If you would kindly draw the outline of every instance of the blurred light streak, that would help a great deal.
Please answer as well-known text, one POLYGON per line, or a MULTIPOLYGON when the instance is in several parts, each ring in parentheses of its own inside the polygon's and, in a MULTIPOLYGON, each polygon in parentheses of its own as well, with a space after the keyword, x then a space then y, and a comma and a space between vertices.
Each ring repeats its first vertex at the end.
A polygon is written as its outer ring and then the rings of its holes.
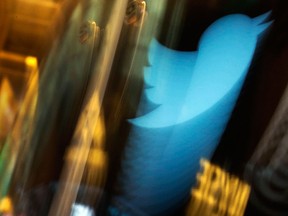
MULTIPOLYGON (((33 127, 33 120, 37 102, 38 92, 38 66, 37 59, 33 57, 27 57, 25 61, 26 63, 27 70, 30 74, 30 78, 27 85, 27 89, 25 93, 24 99, 20 106, 18 113, 10 133, 8 135, 3 148, 0 154, 0 177, 1 175, 0 184, 0 198, 6 197, 11 183, 11 178, 14 172, 15 172, 16 164, 20 164, 25 163, 25 158, 21 157, 29 150, 29 141, 33 127)), ((21 177, 25 178, 23 175, 21 177)))
POLYGON ((165 10, 166 9, 168 4, 169 4, 167 0, 160 0, 156 1, 150 0, 151 1, 146 1, 147 3, 147 11, 148 9, 147 15, 149 20, 147 22, 148 26, 144 28, 146 28, 150 35, 157 35, 161 32, 159 32, 162 27, 165 10))
POLYGON ((179 0, 175 1, 171 1, 171 2, 173 5, 173 13, 170 14, 170 22, 168 26, 166 35, 165 39, 165 43, 168 47, 172 47, 175 46, 174 42, 180 41, 180 37, 178 37, 182 34, 178 34, 182 31, 183 27, 183 14, 185 14, 185 10, 187 6, 187 1, 185 0, 179 0))
POLYGON ((191 191, 192 198, 188 207, 187 211, 186 216, 202 215, 217 216, 240 216, 244 215, 245 209, 249 198, 250 192, 250 186, 246 183, 242 181, 237 177, 230 174, 223 170, 219 167, 210 163, 209 160, 201 159, 200 163, 202 168, 202 173, 197 173, 198 186, 191 191))
POLYGON ((84 186, 88 182, 93 185, 98 185, 101 187, 103 183, 102 178, 105 178, 106 166, 106 156, 104 151, 102 148, 104 140, 104 127, 103 120, 99 115, 100 112, 99 97, 96 91, 91 98, 90 102, 86 106, 81 115, 73 138, 71 147, 67 149, 66 163, 61 176, 59 188, 51 210, 50 215, 69 215, 71 210, 71 206, 76 203, 76 199, 80 185, 84 182, 84 186), (82 179, 87 174, 87 179, 82 179), (101 180, 98 183, 97 180, 101 180))
POLYGON ((1 199, 0 202, 0 212, 1 216, 3 214, 5 216, 5 214, 9 214, 13 213, 13 208, 12 201, 9 197, 5 197, 1 199))
POLYGON ((129 1, 126 13, 125 20, 127 24, 132 25, 138 28, 136 33, 136 37, 135 46, 133 52, 132 60, 131 60, 126 79, 124 85, 117 107, 116 107, 114 116, 117 117, 115 118, 120 117, 119 113, 123 104, 124 96, 128 88, 128 84, 131 76, 132 70, 136 63, 135 60, 136 54, 139 48, 140 37, 144 26, 144 23, 146 15, 146 9, 147 9, 145 1, 133 0, 129 1))
POLYGON ((2 147, 2 142, 4 138, 5 138, 11 127, 16 113, 16 103, 15 96, 12 89, 11 85, 8 79, 5 76, 0 84, 0 150, 2 147))
MULTIPOLYGON (((60 181, 59 189, 50 213, 50 215, 69 215, 71 210, 71 206, 75 203, 78 191, 81 184, 90 185, 101 188, 105 182, 107 167, 107 158, 104 147, 105 137, 105 130, 103 118, 100 113, 99 97, 96 90, 90 101, 86 106, 81 115, 74 136, 71 147, 68 149, 66 157, 66 162, 60 181)), ((99 200, 99 197, 95 198, 99 200)))
MULTIPOLYGON (((113 1, 111 14, 107 14, 108 20, 103 32, 103 39, 98 50, 99 52, 99 56, 95 64, 94 73, 90 81, 87 92, 87 96, 84 101, 86 105, 83 109, 79 119, 73 139, 71 148, 78 148, 76 156, 71 153, 69 154, 70 149, 68 149, 68 154, 72 161, 67 160, 62 172, 59 188, 52 204, 49 215, 54 216, 70 215, 73 204, 76 203, 77 194, 82 180, 85 174, 85 168, 87 163, 88 174, 90 171, 91 173, 89 181, 94 180, 94 175, 99 176, 102 182, 98 183, 100 186, 105 178, 106 167, 106 157, 101 148, 95 149, 90 152, 91 148, 93 148, 93 139, 96 133, 104 129, 96 129, 104 126, 101 122, 100 110, 112 64, 123 23, 127 4, 127 0, 123 1, 113 1), (96 173, 100 171, 94 167, 96 165, 103 165, 104 167, 102 173, 96 173), (99 158, 94 159, 94 155, 99 158), (89 171, 89 166, 93 168, 89 171)), ((98 136, 95 141, 97 147, 102 146, 102 143, 97 143, 98 136)), ((95 28, 97 23, 93 22, 95 26, 95 28)), ((91 61, 91 66, 94 64, 91 61)))

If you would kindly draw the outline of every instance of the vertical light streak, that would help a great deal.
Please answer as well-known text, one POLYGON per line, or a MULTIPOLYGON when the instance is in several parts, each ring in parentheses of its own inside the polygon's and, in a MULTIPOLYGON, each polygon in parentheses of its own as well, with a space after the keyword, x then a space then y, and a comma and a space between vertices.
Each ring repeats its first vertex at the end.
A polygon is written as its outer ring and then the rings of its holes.
POLYGON ((16 108, 15 104, 16 104, 15 96, 13 92, 12 87, 8 79, 5 76, 0 84, 0 150, 2 146, 2 141, 6 136, 10 129, 14 119, 16 113, 16 108))
MULTIPOLYGON (((139 17, 135 18, 134 25, 136 25, 138 27, 138 31, 136 35, 136 41, 135 43, 136 45, 134 49, 131 62, 128 70, 127 77, 125 81, 124 85, 117 107, 116 107, 114 116, 117 118, 119 115, 123 101, 124 96, 127 90, 132 70, 135 65, 135 59, 136 55, 139 45, 140 37, 143 29, 145 17, 146 15, 146 3, 145 1, 141 1, 141 3, 135 6, 138 7, 133 10, 137 10, 142 11, 137 13, 142 13, 139 20, 136 19, 139 17)), ((125 16, 129 16, 131 14, 129 14, 125 16)), ((129 17, 125 18, 129 20, 129 17)), ((127 22, 130 24, 130 22, 126 21, 127 22)), ((133 0, 132 3, 134 2, 133 0)))
MULTIPOLYGON (((30 78, 28 82, 27 89, 25 94, 24 99, 21 105, 11 132, 8 136, 5 143, 0 155, 0 174, 1 178, 0 185, 0 198, 6 199, 7 194, 11 183, 12 174, 17 175, 17 170, 16 163, 22 166, 26 158, 22 158, 25 152, 29 151, 29 141, 33 127, 33 120, 37 102, 38 92, 38 66, 37 59, 33 57, 27 57, 25 61, 27 70, 30 74, 30 78)), ((21 175, 22 178, 25 178, 25 175, 21 175)))
POLYGON ((106 16, 109 16, 107 26, 105 26, 105 31, 103 41, 99 50, 99 56, 94 69, 95 74, 93 75, 89 85, 84 103, 86 105, 82 112, 73 139, 75 139, 79 149, 81 149, 74 161, 71 163, 66 163, 60 180, 64 185, 60 184, 60 187, 53 202, 49 215, 56 216, 69 215, 71 211, 71 208, 76 199, 83 175, 85 166, 89 157, 89 151, 91 147, 93 139, 93 136, 98 124, 100 111, 107 83, 111 68, 120 34, 123 22, 127 4, 127 0, 123 1, 115 1, 112 8, 111 13, 106 16))

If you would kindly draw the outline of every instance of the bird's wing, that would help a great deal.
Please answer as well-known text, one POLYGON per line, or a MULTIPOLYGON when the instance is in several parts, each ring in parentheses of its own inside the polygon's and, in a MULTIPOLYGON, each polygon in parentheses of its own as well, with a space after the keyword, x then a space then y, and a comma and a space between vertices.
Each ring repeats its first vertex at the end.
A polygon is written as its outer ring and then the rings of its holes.
POLYGON ((155 39, 153 39, 150 46, 148 55, 150 66, 144 68, 144 78, 146 86, 145 94, 150 102, 156 104, 168 104, 178 100, 181 95, 183 98, 183 92, 184 88, 188 88, 190 79, 196 60, 196 56, 197 56, 195 52, 186 52, 173 50, 166 47, 162 45, 155 39))

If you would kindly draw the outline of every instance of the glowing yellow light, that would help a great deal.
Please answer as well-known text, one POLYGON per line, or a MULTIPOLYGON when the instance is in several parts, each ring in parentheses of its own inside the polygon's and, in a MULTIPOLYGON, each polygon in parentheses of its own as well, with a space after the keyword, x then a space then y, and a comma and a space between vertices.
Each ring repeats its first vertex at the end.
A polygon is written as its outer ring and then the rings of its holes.
POLYGON ((9 197, 5 197, 1 199, 0 202, 0 214, 2 213, 6 214, 14 212, 13 211, 13 207, 11 199, 9 197))
POLYGON ((97 149, 93 149, 92 151, 91 149, 88 159, 88 165, 90 165, 94 167, 103 167, 106 163, 106 154, 103 150, 97 149))
POLYGON ((4 78, 0 86, 0 138, 1 138, 5 137, 8 132, 13 121, 15 116, 16 106, 16 102, 14 98, 14 94, 11 86, 8 80, 9 79, 4 78))
POLYGON ((34 68, 38 68, 37 67, 38 62, 37 64, 37 58, 35 57, 29 56, 25 58, 25 62, 27 66, 30 66, 34 68))
MULTIPOLYGON (((96 126, 93 135, 93 142, 91 146, 84 143, 72 146, 68 150, 66 156, 67 162, 72 163, 78 161, 79 164, 87 164, 86 171, 87 175, 89 176, 89 180, 94 179, 94 184, 98 184, 102 183, 101 180, 95 180, 99 177, 101 178, 106 176, 107 160, 107 155, 105 151, 104 152, 105 130, 103 117, 101 114, 99 117, 94 119, 96 123, 96 126)), ((91 131, 93 125, 91 125, 84 130, 81 130, 82 137, 85 131, 87 132, 86 137, 90 129, 91 131)), ((94 101, 96 106, 93 108, 99 110, 99 103, 94 101)), ((83 123, 82 125, 81 129, 85 129, 83 123)))
MULTIPOLYGON (((67 154, 66 155, 66 160, 71 161, 76 161, 78 159, 79 161, 80 156, 87 153, 85 152, 89 152, 90 149, 88 148, 83 148, 85 147, 80 148, 76 147, 70 147, 68 150, 67 154)), ((84 163, 87 161, 83 160, 82 163, 84 163)))
POLYGON ((14 98, 14 96, 12 88, 10 83, 7 78, 4 78, 2 81, 0 88, 0 93, 1 97, 0 98, 1 108, 5 108, 9 107, 9 106, 12 102, 14 98))
POLYGON ((29 78, 27 89, 25 96, 20 112, 23 115, 28 113, 31 115, 29 116, 34 116, 35 110, 36 110, 36 106, 38 99, 39 76, 38 63, 37 58, 35 57, 29 56, 25 58, 25 61, 28 72, 30 73, 29 78))
POLYGON ((201 160, 200 164, 202 165, 203 171, 197 175, 198 187, 192 190, 192 200, 190 204, 187 212, 187 216, 197 215, 226 216, 242 216, 244 213, 246 207, 250 192, 250 186, 236 177, 224 171, 219 166, 213 165, 207 160, 201 160))
POLYGON ((100 116, 98 121, 97 119, 97 124, 95 129, 93 139, 94 143, 97 147, 101 148, 104 142, 105 138, 105 130, 103 116, 101 116, 100 116))
POLYGON ((32 64, 29 70, 30 70, 29 79, 25 93, 24 99, 21 103, 21 105, 17 111, 17 116, 13 122, 13 126, 9 135, 9 141, 5 142, 3 148, 3 152, 4 157, 10 159, 5 161, 1 174, 3 180, 0 184, 0 189, 1 193, 5 195, 9 189, 11 182, 11 177, 17 164, 16 165, 17 160, 22 161, 20 157, 24 157, 31 151, 29 143, 33 129, 34 116, 38 97, 38 71, 37 64, 33 59, 28 60, 28 64, 32 64))

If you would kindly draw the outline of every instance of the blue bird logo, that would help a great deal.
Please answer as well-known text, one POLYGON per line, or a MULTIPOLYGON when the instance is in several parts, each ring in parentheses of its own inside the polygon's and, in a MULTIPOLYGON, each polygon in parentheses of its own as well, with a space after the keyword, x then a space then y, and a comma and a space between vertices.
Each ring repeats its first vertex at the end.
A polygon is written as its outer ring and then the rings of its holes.
POLYGON ((252 19, 246 15, 236 14, 226 16, 219 19, 206 29, 200 40, 197 52, 183 52, 172 50, 160 44, 154 39, 151 44, 149 51, 149 61, 151 66, 145 68, 144 75, 146 86, 144 90, 142 101, 139 112, 148 111, 142 116, 129 120, 132 125, 131 131, 125 151, 122 163, 122 171, 118 183, 123 193, 116 197, 117 203, 121 203, 120 208, 124 208, 132 215, 166 215, 180 206, 189 196, 189 191, 195 182, 195 178, 201 158, 210 158, 214 151, 226 126, 253 58, 259 36, 270 26, 271 22, 264 23, 270 13, 267 13, 252 19))
POLYGON ((198 52, 181 52, 169 49, 160 44, 154 39, 151 44, 150 48, 149 59, 151 66, 145 68, 145 83, 150 87, 145 92, 145 96, 151 104, 159 105, 156 109, 144 116, 131 120, 132 124, 145 127, 161 127, 173 125, 186 121, 198 115, 211 107, 225 95, 248 70, 256 47, 258 36, 270 26, 272 22, 263 23, 270 13, 270 12, 253 19, 245 15, 235 14, 226 16, 216 21, 205 31, 200 40, 198 52))

